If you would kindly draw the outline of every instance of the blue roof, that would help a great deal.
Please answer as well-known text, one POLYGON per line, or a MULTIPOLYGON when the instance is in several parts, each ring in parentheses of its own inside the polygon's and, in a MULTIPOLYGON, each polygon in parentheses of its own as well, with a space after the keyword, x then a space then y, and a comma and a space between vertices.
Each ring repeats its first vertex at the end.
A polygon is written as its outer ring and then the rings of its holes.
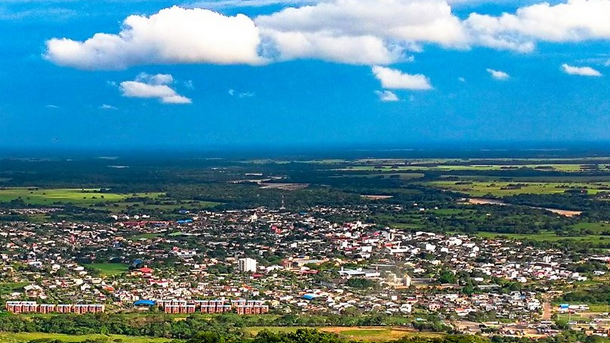
POLYGON ((157 303, 155 301, 151 300, 137 300, 139 301, 135 301, 134 304, 136 306, 144 305, 147 306, 153 306, 157 303))

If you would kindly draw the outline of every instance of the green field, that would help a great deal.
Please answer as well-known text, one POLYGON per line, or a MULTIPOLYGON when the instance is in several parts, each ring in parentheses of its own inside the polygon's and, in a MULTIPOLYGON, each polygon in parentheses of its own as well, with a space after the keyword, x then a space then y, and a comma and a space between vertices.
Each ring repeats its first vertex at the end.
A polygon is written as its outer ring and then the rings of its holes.
POLYGON ((124 211, 131 208, 132 209, 151 210, 163 213, 174 212, 180 209, 193 210, 199 210, 205 208, 212 208, 221 204, 220 202, 202 201, 192 201, 184 202, 180 203, 175 203, 149 204, 142 202, 117 202, 110 204, 108 204, 103 208, 115 213, 124 211))
MULTIPOLYGON (((542 171, 555 171, 576 173, 588 170, 583 168, 581 164, 487 164, 483 165, 477 164, 468 165, 460 164, 433 164, 427 163, 425 164, 411 164, 407 165, 401 164, 395 164, 387 165, 383 164, 371 165, 355 165, 340 169, 343 171, 377 171, 386 172, 409 171, 486 171, 515 170, 527 168, 542 171)), ((599 165, 599 169, 606 169, 607 165, 599 165)))
POLYGON ((153 233, 142 233, 144 234, 140 234, 133 236, 129 237, 130 240, 149 239, 153 239, 161 236, 161 234, 153 233))
MULTIPOLYGON (((414 331, 401 328, 385 327, 333 327, 320 327, 315 329, 325 332, 335 333, 350 339, 361 341, 382 341, 395 340, 407 336, 434 337, 440 337, 444 335, 443 333, 423 332, 414 331)), ((308 327, 251 327, 243 329, 248 333, 254 336, 261 331, 265 330, 273 332, 293 332, 299 329, 311 329, 308 327)))
POLYGON ((589 194, 597 194, 601 192, 610 192, 610 182, 594 182, 590 183, 574 182, 527 182, 487 181, 483 182, 479 181, 466 182, 446 181, 434 181, 427 184, 440 188, 467 194, 474 197, 482 197, 489 195, 498 197, 509 196, 520 194, 558 194, 563 193, 568 190, 577 190, 586 189, 589 194))
POLYGON ((123 273, 128 270, 128 265, 119 263, 96 263, 92 264, 89 264, 88 266, 99 271, 102 275, 103 276, 110 276, 119 275, 123 273))
POLYGON ((133 197, 156 198, 165 194, 163 193, 146 193, 124 194, 100 192, 101 189, 89 188, 85 189, 71 188, 44 189, 33 187, 2 187, 0 190, 0 202, 8 202, 14 200, 20 199, 29 204, 36 205, 50 205, 54 203, 93 204, 103 202, 118 202, 133 197))
POLYGON ((170 342, 170 339, 149 337, 140 337, 120 335, 103 335, 99 334, 81 335, 54 334, 44 333, 4 333, 0 332, 0 342, 7 343, 25 343, 33 340, 42 339, 47 339, 60 340, 67 343, 70 342, 82 342, 86 340, 103 340, 109 343, 117 342, 128 343, 159 343, 170 342))
POLYGON ((582 242, 588 242, 593 244, 598 243, 605 243, 610 242, 610 237, 606 236, 598 235, 589 235, 572 237, 560 236, 551 231, 547 231, 534 234, 515 234, 511 233, 507 234, 503 233, 487 232, 481 232, 477 233, 478 236, 486 238, 496 238, 500 237, 504 238, 520 240, 526 239, 529 240, 542 241, 555 242, 565 240, 570 240, 582 242))
POLYGON ((30 282, 0 282, 0 295, 5 295, 10 294, 14 292, 21 292, 23 291, 23 287, 27 286, 30 282))

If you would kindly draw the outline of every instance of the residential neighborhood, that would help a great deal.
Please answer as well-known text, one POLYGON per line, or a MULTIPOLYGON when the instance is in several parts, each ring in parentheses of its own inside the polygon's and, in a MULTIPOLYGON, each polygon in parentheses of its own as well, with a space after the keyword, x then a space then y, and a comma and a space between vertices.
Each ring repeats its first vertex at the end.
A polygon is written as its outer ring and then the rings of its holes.
MULTIPOLYGON (((2 295, 7 310, 14 313, 69 313, 146 311, 156 307, 168 314, 211 313, 236 313, 242 315, 273 313, 317 314, 380 313, 408 317, 426 313, 439 315, 448 323, 472 322, 483 323, 534 323, 542 333, 552 313, 584 312, 587 306, 555 308, 550 295, 562 286, 588 281, 589 276, 575 270, 574 266, 594 261, 608 263, 610 257, 601 255, 581 256, 576 260, 556 249, 536 247, 514 240, 417 231, 412 232, 358 221, 341 223, 328 220, 328 213, 367 211, 357 207, 346 209, 316 207, 301 213, 261 208, 247 210, 184 212, 185 219, 174 222, 117 216, 111 224, 61 222, 40 224, 16 222, 4 225, 0 233, 1 255, 1 277, 17 287, 2 295)), ((595 270, 592 277, 603 277, 605 271, 595 270)), ((462 330, 480 331, 480 327, 466 326, 462 330)))

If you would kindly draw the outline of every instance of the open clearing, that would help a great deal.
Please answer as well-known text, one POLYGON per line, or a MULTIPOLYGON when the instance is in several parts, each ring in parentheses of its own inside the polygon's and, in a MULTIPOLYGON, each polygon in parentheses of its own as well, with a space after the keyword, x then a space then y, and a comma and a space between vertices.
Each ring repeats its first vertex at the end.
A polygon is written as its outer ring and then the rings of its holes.
POLYGON ((87 265, 85 265, 90 267, 99 271, 104 276, 110 276, 119 275, 128 270, 128 265, 120 263, 96 263, 87 265))
POLYGON ((610 182, 604 182, 585 183, 571 182, 565 182, 561 183, 555 182, 517 182, 495 181, 485 182, 475 181, 471 182, 457 181, 433 181, 428 184, 443 189, 464 193, 476 197, 483 197, 490 195, 499 197, 516 195, 521 194, 559 194, 568 191, 575 191, 586 190, 588 194, 597 194, 601 192, 610 192, 610 182))
POLYGON ((124 194, 101 192, 100 188, 93 188, 81 189, 71 188, 49 189, 43 189, 35 187, 2 187, 0 190, 0 202, 8 202, 14 200, 20 199, 29 204, 38 205, 51 205, 55 203, 90 204, 105 202, 118 202, 132 197, 145 198, 156 198, 165 194, 163 193, 144 193, 124 194))
MULTIPOLYGON (((387 164, 365 165, 355 165, 340 169, 343 171, 378 171, 385 172, 408 171, 492 171, 530 169, 541 171, 572 172, 576 173, 594 169, 590 169, 589 166, 580 164, 483 164, 474 164, 470 165, 460 164, 435 164, 431 163, 421 164, 411 163, 409 164, 387 164)), ((598 166, 599 169, 607 169, 608 165, 603 164, 598 166)))
MULTIPOLYGON (((377 327, 373 326, 355 327, 333 327, 315 327, 318 331, 334 333, 347 337, 345 338, 366 341, 382 341, 395 340, 407 336, 438 337, 444 336, 442 333, 425 332, 421 332, 410 329, 393 327, 377 327)), ((273 332, 293 332, 299 329, 312 329, 307 327, 252 327, 244 329, 246 332, 254 335, 261 331, 266 330, 273 332)))
POLYGON ((118 335, 103 335, 99 334, 81 335, 54 334, 46 333, 6 333, 0 332, 0 341, 4 343, 23 343, 39 339, 47 339, 60 340, 66 342, 82 342, 88 340, 101 340, 109 342, 138 343, 162 343, 171 341, 165 338, 141 337, 118 335))
POLYGON ((548 231, 532 234, 522 234, 487 232, 480 232, 475 235, 486 238, 506 238, 520 240, 531 240, 540 241, 555 242, 565 240, 571 240, 583 242, 588 242, 593 244, 610 242, 610 236, 596 235, 574 236, 558 236, 554 233, 556 232, 548 231))

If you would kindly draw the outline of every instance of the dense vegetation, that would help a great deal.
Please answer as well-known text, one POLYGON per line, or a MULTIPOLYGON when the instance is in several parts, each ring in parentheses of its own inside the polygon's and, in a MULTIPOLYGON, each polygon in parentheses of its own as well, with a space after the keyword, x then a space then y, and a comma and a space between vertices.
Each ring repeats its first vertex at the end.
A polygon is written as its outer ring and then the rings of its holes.
POLYGON ((31 332, 60 333, 73 335, 94 334, 111 334, 175 338, 188 338, 200 331, 212 331, 220 333, 228 337, 243 336, 242 328, 256 326, 305 326, 310 327, 333 326, 374 326, 399 325, 427 331, 445 331, 449 329, 441 323, 438 318, 431 316, 428 321, 415 321, 400 317, 394 317, 383 314, 371 315, 354 314, 350 315, 320 315, 300 316, 289 314, 280 317, 270 316, 241 316, 234 314, 228 314, 212 316, 194 315, 189 316, 183 320, 177 320, 173 317, 162 314, 155 314, 136 316, 114 314, 60 315, 27 317, 7 314, 0 317, 0 332, 31 332))
MULTIPOLYGON (((337 334, 327 333, 305 329, 299 329, 293 332, 278 332, 262 331, 253 337, 241 336, 227 335, 212 331, 205 331, 199 332, 185 340, 174 340, 170 342, 201 343, 349 343, 357 341, 351 341, 337 334)), ((410 336, 406 336, 397 340, 387 340, 383 342, 400 343, 531 343, 535 342, 544 343, 567 343, 571 342, 598 343, 606 342, 606 339, 598 336, 587 336, 579 332, 566 332, 559 335, 542 339, 534 339, 499 336, 486 337, 467 335, 448 335, 440 337, 410 336)), ((64 341, 52 339, 37 339, 27 343, 64 343, 64 341)), ((109 339, 93 339, 84 341, 84 343, 110 343, 109 339)))
MULTIPOLYGON (((610 188, 610 158, 575 158, 566 152, 553 155, 531 152, 505 152, 501 159, 482 159, 479 152, 453 152, 454 158, 422 158, 423 152, 386 152, 382 155, 398 159, 358 159, 355 153, 351 158, 330 160, 308 159, 303 156, 257 160, 234 156, 230 158, 201 158, 194 156, 164 156, 152 158, 146 155, 117 158, 25 159, 0 159, 0 209, 36 207, 26 193, 18 199, 3 200, 2 187, 39 187, 43 189, 75 189, 100 188, 100 194, 86 203, 72 203, 50 200, 48 205, 61 205, 63 210, 44 216, 45 220, 111 222, 111 214, 149 214, 155 219, 178 220, 184 217, 182 210, 253 208, 261 206, 278 209, 283 204, 291 211, 305 211, 314 206, 367 208, 357 214, 328 214, 328 219, 335 221, 360 220, 410 230, 474 233, 519 234, 521 238, 563 246, 610 247, 610 225, 604 229, 604 222, 610 220, 610 203, 607 199, 610 188), (443 188, 443 184, 450 183, 482 188, 489 198, 499 198, 510 206, 486 205, 464 205, 458 201, 471 195, 455 187, 443 188), (551 213, 541 208, 582 211, 581 215, 569 218, 551 213), (495 182, 524 193, 495 194, 496 187, 484 187, 495 182), (528 182, 549 186, 545 188, 520 187, 528 182), (386 196, 382 199, 372 200, 361 195, 386 196), (111 195, 116 201, 101 198, 101 194, 111 195), (281 184, 298 185, 293 188, 282 188, 281 184), (592 237, 587 240, 572 239, 584 236, 592 237), (568 243, 552 237, 566 238, 568 243)), ((40 216, 30 216, 8 212, 0 215, 0 221, 42 220, 40 216)))

